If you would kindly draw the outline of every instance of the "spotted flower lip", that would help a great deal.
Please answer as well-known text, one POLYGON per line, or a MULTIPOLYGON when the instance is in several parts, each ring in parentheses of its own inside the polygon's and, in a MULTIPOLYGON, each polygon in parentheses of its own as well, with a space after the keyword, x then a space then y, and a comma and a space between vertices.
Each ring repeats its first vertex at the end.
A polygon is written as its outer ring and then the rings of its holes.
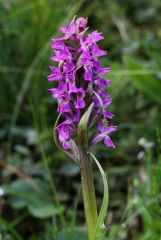
POLYGON ((58 38, 52 39, 52 43, 51 48, 53 52, 51 59, 52 62, 56 63, 56 66, 50 66, 51 73, 48 77, 49 82, 57 82, 57 87, 50 88, 49 91, 53 98, 57 99, 58 105, 57 112, 62 115, 62 120, 56 129, 58 133, 59 139, 65 151, 66 150, 72 150, 74 141, 76 142, 78 126, 81 118, 92 102, 94 105, 90 117, 90 121, 96 125, 99 119, 98 129, 91 143, 94 145, 103 140, 106 146, 111 148, 115 147, 109 135, 111 132, 116 131, 117 127, 108 125, 110 119, 112 119, 114 115, 107 109, 112 101, 107 89, 111 85, 111 81, 103 76, 111 71, 111 67, 103 67, 100 61, 100 57, 107 55, 107 51, 100 49, 98 42, 104 39, 103 34, 97 31, 97 30, 87 34, 88 26, 87 27, 88 19, 81 17, 77 19, 74 18, 67 26, 60 28, 60 32, 64 35, 58 38))

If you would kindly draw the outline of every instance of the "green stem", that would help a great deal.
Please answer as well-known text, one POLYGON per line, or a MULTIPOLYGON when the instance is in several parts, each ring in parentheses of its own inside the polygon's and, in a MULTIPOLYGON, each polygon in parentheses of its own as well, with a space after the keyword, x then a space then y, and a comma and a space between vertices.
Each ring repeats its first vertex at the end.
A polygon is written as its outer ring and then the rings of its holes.
POLYGON ((88 154, 87 154, 89 146, 88 145, 88 131, 89 121, 93 107, 94 103, 91 103, 91 104, 83 115, 79 123, 77 136, 77 140, 79 151, 79 159, 81 174, 82 191, 83 197, 85 215, 88 229, 88 240, 92 240, 92 236, 94 231, 97 220, 97 210, 95 193, 93 177, 92 165, 88 154))
POLYGON ((87 153, 84 149, 80 147, 79 151, 80 161, 81 176, 82 190, 84 206, 85 214, 88 230, 88 236, 89 240, 92 240, 92 235, 96 224, 97 218, 97 212, 96 201, 94 185, 93 176, 92 166, 91 162, 87 153))

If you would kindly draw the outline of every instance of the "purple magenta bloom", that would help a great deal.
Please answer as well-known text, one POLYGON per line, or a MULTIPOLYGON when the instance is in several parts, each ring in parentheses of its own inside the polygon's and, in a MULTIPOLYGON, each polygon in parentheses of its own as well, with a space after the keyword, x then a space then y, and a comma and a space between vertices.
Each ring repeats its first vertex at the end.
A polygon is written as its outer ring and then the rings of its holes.
POLYGON ((60 62, 62 59, 63 61, 69 59, 67 60, 72 60, 72 58, 71 54, 67 48, 65 50, 65 48, 62 50, 57 50, 53 51, 55 52, 55 55, 52 57, 51 58, 52 61, 60 62))
POLYGON ((96 59, 101 56, 106 55, 107 55, 107 51, 101 50, 98 46, 97 44, 93 44, 92 47, 91 51, 92 49, 92 54, 93 58, 97 58, 96 59))
POLYGON ((99 142, 104 139, 104 142, 106 146, 111 148, 115 148, 115 146, 111 139, 108 135, 110 133, 117 130, 117 126, 110 126, 108 127, 104 125, 107 125, 107 122, 105 122, 101 121, 100 123, 99 121, 98 128, 100 132, 100 133, 97 134, 92 141, 93 146, 94 145, 98 143, 99 142))
POLYGON ((103 114, 105 118, 112 119, 114 115, 112 113, 105 110, 104 112, 103 110, 103 114))
POLYGON ((96 84, 100 87, 109 87, 111 85, 111 81, 104 78, 99 78, 95 80, 95 84, 96 84))
POLYGON ((99 31, 96 31, 92 32, 92 33, 88 35, 87 39, 85 40, 85 44, 92 44, 97 42, 105 38, 101 35, 103 34, 98 32, 99 31))
POLYGON ((48 81, 57 81, 58 86, 50 89, 49 90, 52 96, 57 99, 58 105, 58 111, 66 121, 61 122, 56 128, 59 138, 59 140, 65 150, 69 149, 72 150, 72 145, 75 140, 77 145, 77 132, 79 123, 82 116, 90 105, 92 103, 94 103, 93 109, 90 116, 91 126, 99 120, 98 130, 94 138, 91 143, 96 144, 102 140, 104 140, 105 145, 112 148, 115 147, 108 134, 117 130, 116 126, 107 126, 107 119, 113 119, 113 114, 107 110, 112 101, 108 92, 107 89, 111 84, 110 80, 105 78, 104 75, 112 70, 108 67, 102 67, 99 57, 107 55, 107 51, 100 49, 98 42, 104 38, 101 32, 95 31, 87 35, 87 18, 82 18, 74 19, 66 27, 62 27, 60 30, 64 35, 56 39, 52 39, 52 49, 54 54, 51 58, 51 60, 57 63, 57 66, 51 66, 50 68, 52 72, 48 77, 48 81))
POLYGON ((69 37, 73 35, 75 33, 76 29, 76 25, 73 21, 73 23, 71 23, 66 27, 61 27, 60 29, 63 34, 64 32, 64 34, 69 36, 69 37))
POLYGON ((70 148, 70 141, 72 129, 70 125, 71 125, 71 122, 67 120, 63 122, 57 126, 57 130, 59 134, 59 138, 60 142, 64 143, 63 144, 64 149, 66 150, 70 148))
POLYGON ((80 17, 80 19, 79 17, 76 21, 76 24, 78 31, 79 34, 81 32, 84 31, 87 26, 87 18, 80 17))
POLYGON ((55 67, 51 66, 50 68, 53 73, 48 76, 48 80, 51 81, 58 81, 62 79, 62 74, 61 70, 57 67, 55 67))
POLYGON ((79 88, 77 91, 77 98, 75 104, 75 108, 77 109, 81 109, 85 107, 85 103, 84 99, 83 99, 85 95, 85 90, 84 92, 83 88, 79 88))

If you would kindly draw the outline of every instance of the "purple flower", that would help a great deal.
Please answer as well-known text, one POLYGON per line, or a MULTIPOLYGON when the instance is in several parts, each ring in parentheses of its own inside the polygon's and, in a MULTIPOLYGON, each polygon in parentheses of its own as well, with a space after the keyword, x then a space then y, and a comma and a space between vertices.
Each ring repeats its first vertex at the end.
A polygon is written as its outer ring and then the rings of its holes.
POLYGON ((107 51, 100 49, 98 42, 104 38, 101 32, 95 31, 87 35, 87 18, 82 18, 74 19, 65 27, 60 28, 60 32, 64 35, 56 39, 52 39, 52 49, 54 54, 51 58, 52 61, 57 63, 57 66, 51 66, 50 69, 52 72, 48 77, 48 81, 57 81, 57 87, 51 88, 49 90, 53 98, 57 98, 58 106, 57 111, 61 114, 64 119, 56 128, 58 132, 60 142, 65 150, 70 149, 72 152, 73 142, 77 140, 77 132, 79 123, 82 116, 89 106, 90 104, 94 102, 94 106, 90 118, 89 126, 91 126, 99 120, 99 124, 97 132, 91 144, 96 144, 103 139, 106 146, 114 148, 114 144, 107 134, 116 130, 116 126, 107 126, 107 119, 113 119, 113 114, 106 108, 111 104, 112 100, 106 88, 107 88, 111 85, 111 81, 105 78, 103 74, 110 72, 111 68, 101 66, 100 57, 106 55, 107 51))
POLYGON ((112 119, 114 115, 112 113, 105 110, 103 112, 104 117, 110 119, 112 119))
POLYGON ((52 39, 53 43, 54 44, 50 47, 53 49, 64 49, 65 45, 64 44, 61 40, 57 39, 52 39))
POLYGON ((63 122, 57 126, 57 130, 59 134, 59 138, 60 142, 64 143, 63 144, 64 149, 66 150, 70 148, 70 141, 72 129, 70 125, 71 123, 71 122, 67 120, 63 122))
POLYGON ((85 44, 90 44, 95 43, 105 38, 101 35, 103 34, 98 32, 99 31, 96 31, 92 32, 92 33, 88 35, 87 39, 85 40, 85 44))
POLYGON ((52 58, 51 56, 51 60, 58 62, 60 62, 62 59, 63 61, 68 59, 69 60, 73 59, 72 58, 71 54, 67 48, 62 49, 64 50, 57 50, 53 51, 55 52, 55 54, 52 58))
POLYGON ((107 51, 101 50, 98 46, 97 44, 93 44, 92 46, 92 50, 91 48, 93 58, 97 58, 96 59, 101 56, 106 55, 107 55, 107 51))
POLYGON ((69 101, 64 98, 65 99, 61 98, 63 99, 59 101, 58 110, 58 112, 62 114, 67 113, 71 111, 69 104, 69 101))
POLYGON ((92 145, 94 145, 101 141, 102 140, 104 140, 104 142, 106 146, 111 148, 115 148, 115 146, 110 137, 108 136, 109 134, 110 133, 117 130, 117 126, 110 126, 108 127, 104 126, 108 123, 104 123, 102 120, 101 122, 99 122, 98 128, 100 132, 100 133, 97 134, 92 141, 92 145))
POLYGON ((53 73, 48 76, 48 80, 51 81, 58 81, 62 79, 62 74, 61 70, 57 67, 55 67, 51 66, 50 68, 53 73))
POLYGON ((65 35, 69 37, 73 35, 75 33, 76 29, 76 25, 73 21, 73 23, 71 23, 66 27, 62 27, 60 28, 61 32, 65 34, 65 35))
POLYGON ((85 90, 84 92, 83 88, 79 88, 77 91, 77 98, 75 102, 75 108, 77 109, 81 109, 85 107, 85 103, 84 99, 83 99, 85 95, 85 90))
POLYGON ((82 17, 80 19, 79 17, 76 21, 77 31, 78 34, 84 31, 87 26, 87 17, 86 19, 82 17))

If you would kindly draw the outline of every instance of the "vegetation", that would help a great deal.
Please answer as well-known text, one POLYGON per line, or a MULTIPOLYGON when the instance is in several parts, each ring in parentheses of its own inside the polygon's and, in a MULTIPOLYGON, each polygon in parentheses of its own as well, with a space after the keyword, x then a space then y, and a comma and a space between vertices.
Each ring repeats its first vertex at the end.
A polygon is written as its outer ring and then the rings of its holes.
MULTIPOLYGON (((72 19, 74 15, 89 17, 90 30, 97 29, 104 33, 105 39, 102 43, 102 48, 109 51, 109 56, 103 59, 103 65, 112 67, 112 72, 107 76, 112 80, 111 95, 113 99, 113 103, 110 108, 115 113, 114 124, 119 125, 119 130, 112 136, 117 147, 114 151, 106 148, 103 144, 99 144, 96 155, 108 176, 110 197, 109 210, 106 225, 107 233, 105 237, 109 240, 161 240, 161 130, 161 113, 160 109, 161 99, 161 60, 160 56, 161 44, 161 35, 160 18, 161 4, 159 0, 127 0, 123 1, 103 0, 77 0, 0 0, 0 73, 1 77, 0 90, 0 225, 0 239, 7 240, 87 240, 80 184, 80 174, 78 166, 57 149, 53 141, 52 130, 57 115, 56 111, 57 105, 46 89, 51 87, 47 80, 49 61, 51 54, 50 44, 52 36, 57 36, 59 27, 72 19)), ((103 185, 98 169, 94 168, 96 191, 99 207, 102 201, 103 185)))

